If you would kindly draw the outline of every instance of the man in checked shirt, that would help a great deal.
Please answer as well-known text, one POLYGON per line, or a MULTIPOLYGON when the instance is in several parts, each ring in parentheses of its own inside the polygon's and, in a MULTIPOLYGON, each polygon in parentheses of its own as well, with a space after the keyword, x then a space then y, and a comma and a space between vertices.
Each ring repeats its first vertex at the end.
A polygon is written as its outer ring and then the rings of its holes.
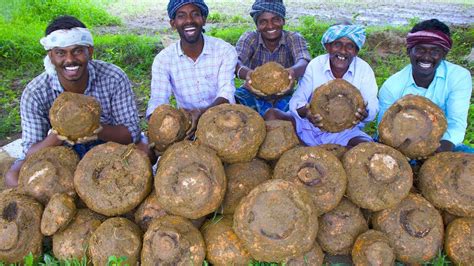
MULTIPOLYGON (((254 20, 256 25, 256 31, 250 31, 243 34, 235 46, 238 54, 238 63, 235 69, 237 78, 245 80, 244 86, 237 89, 235 95, 237 102, 250 107, 257 111, 263 116, 269 109, 273 107, 284 112, 288 111, 289 107, 289 102, 293 89, 294 81, 302 77, 308 64, 311 59, 307 46, 306 41, 299 33, 284 31, 286 9, 281 0, 256 0, 252 7, 250 14, 254 20), (257 92, 253 91, 249 85, 250 79, 250 75, 256 67, 260 66, 270 61, 274 61, 285 67, 288 72, 291 82, 288 90, 280 95, 278 99, 273 99, 273 103, 269 100, 259 97, 257 92)), ((272 112, 268 112, 265 118, 270 118, 272 112)))
POLYGON ((88 95, 93 97, 101 104, 101 130, 96 131, 96 135, 85 138, 73 144, 72 148, 82 157, 86 152, 94 146, 108 141, 112 141, 123 144, 127 144, 138 141, 140 136, 138 112, 129 80, 124 72, 115 65, 97 60, 92 60, 93 49, 93 42, 92 35, 82 22, 72 16, 61 16, 52 21, 46 29, 46 36, 39 41, 47 52, 44 62, 46 71, 35 78, 27 85, 22 95, 20 105, 22 132, 23 157, 16 161, 5 175, 5 184, 10 187, 18 186, 18 176, 24 158, 43 148, 62 145, 66 138, 50 131, 51 127, 48 114, 53 102, 64 91, 88 95))
POLYGON ((171 0, 168 5, 168 13, 170 20, 170 25, 179 32, 180 40, 161 51, 155 58, 152 67, 151 95, 146 113, 148 119, 157 106, 169 103, 170 97, 173 93, 176 100, 177 106, 190 113, 193 121, 193 126, 188 132, 188 137, 193 135, 199 118, 204 111, 211 107, 224 103, 235 103, 234 96, 235 87, 234 82, 234 71, 237 60, 236 52, 233 46, 220 39, 203 34, 203 30, 209 10, 203 0, 171 0))

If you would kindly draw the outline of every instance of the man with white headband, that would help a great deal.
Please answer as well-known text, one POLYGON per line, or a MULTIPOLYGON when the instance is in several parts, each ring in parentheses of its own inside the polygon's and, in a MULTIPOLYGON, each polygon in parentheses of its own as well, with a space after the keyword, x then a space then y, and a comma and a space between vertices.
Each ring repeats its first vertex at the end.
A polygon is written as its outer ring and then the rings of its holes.
POLYGON ((467 119, 472 89, 472 79, 469 71, 461 66, 453 64, 444 59, 451 48, 452 44, 449 27, 435 18, 416 24, 407 36, 407 51, 411 64, 392 76, 382 85, 379 95, 380 110, 378 118, 379 123, 384 113, 395 101, 408 94, 421 95, 431 100, 441 108, 446 116, 448 124, 447 129, 440 142, 437 152, 454 150, 458 149, 472 153, 474 149, 462 145, 467 125, 467 119))
MULTIPOLYGON (((48 115, 53 102, 64 91, 83 94, 94 97, 101 104, 101 115, 100 120, 102 130, 97 135, 85 138, 75 143, 72 147, 81 157, 93 146, 109 141, 127 144, 138 141, 140 136, 138 112, 129 80, 124 72, 116 66, 99 60, 92 60, 93 48, 93 42, 92 35, 82 22, 72 16, 61 16, 52 21, 46 29, 46 36, 40 40, 48 55, 44 58, 45 71, 30 82, 26 87, 22 95, 20 105, 22 133, 23 158, 45 147, 64 145, 65 138, 52 131, 48 115)), ((6 186, 17 186, 18 174, 23 160, 17 160, 5 176, 6 186)))

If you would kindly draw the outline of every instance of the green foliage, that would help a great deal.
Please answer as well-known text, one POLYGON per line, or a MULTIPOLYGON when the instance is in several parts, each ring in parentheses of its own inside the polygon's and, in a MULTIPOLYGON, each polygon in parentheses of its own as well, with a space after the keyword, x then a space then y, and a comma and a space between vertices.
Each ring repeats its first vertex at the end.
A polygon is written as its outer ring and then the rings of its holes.
POLYGON ((321 44, 321 40, 322 36, 327 29, 330 25, 330 23, 317 21, 314 17, 310 16, 304 16, 300 18, 301 25, 295 28, 289 30, 294 30, 302 34, 305 39, 306 39, 310 53, 312 58, 325 53, 325 50, 321 44))
POLYGON ((115 64, 124 69, 130 77, 136 78, 148 75, 155 55, 163 48, 158 37, 153 37, 133 35, 98 35, 95 39, 94 57, 107 62, 115 64))
POLYGON ((254 29, 249 26, 250 27, 246 27, 226 28, 211 28, 208 34, 215 37, 222 39, 229 43, 233 45, 235 45, 242 34, 247 31, 254 30, 254 29))
POLYGON ((108 259, 107 266, 116 266, 127 265, 129 264, 125 264, 125 262, 127 259, 127 257, 125 256, 115 257, 117 256, 110 256, 108 259))

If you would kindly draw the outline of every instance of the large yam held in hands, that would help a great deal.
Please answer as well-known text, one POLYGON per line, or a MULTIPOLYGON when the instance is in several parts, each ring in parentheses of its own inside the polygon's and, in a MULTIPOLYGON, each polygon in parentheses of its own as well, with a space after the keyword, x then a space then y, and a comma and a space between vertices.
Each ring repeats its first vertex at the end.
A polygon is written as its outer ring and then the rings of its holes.
POLYGON ((70 141, 75 141, 80 138, 87 137, 94 135, 94 131, 100 127, 100 118, 101 108, 99 102, 93 97, 82 94, 69 92, 62 92, 56 99, 50 109, 49 116, 52 127, 54 129, 61 135, 67 137, 70 141))
POLYGON ((330 132, 339 132, 354 126, 353 121, 357 120, 356 114, 358 109, 365 110, 364 100, 359 90, 350 83, 343 79, 334 79, 326 83, 315 89, 310 101, 310 110, 312 114, 317 114, 321 115, 322 119, 321 121, 323 125, 321 128, 325 131, 330 132))
POLYGON ((278 63, 272 61, 264 64, 256 68, 251 74, 251 82, 250 86, 255 90, 260 92, 263 94, 268 96, 283 92, 289 87, 290 83, 289 74, 287 70, 283 66, 278 63))
POLYGON ((427 98, 410 94, 403 97, 398 100, 385 112, 379 125, 379 131, 380 141, 400 151, 408 157, 414 159, 420 157, 425 157, 431 155, 439 146, 439 142, 447 128, 447 122, 443 112, 439 107, 427 98))
POLYGON ((152 181, 152 175, 150 162, 147 156, 143 153, 135 148, 133 144, 127 146, 111 142, 95 146, 83 158, 78 165, 77 169, 74 176, 74 185, 77 192, 80 197, 90 209, 101 214, 109 216, 124 214, 130 211, 140 204, 149 193, 151 189, 152 181))

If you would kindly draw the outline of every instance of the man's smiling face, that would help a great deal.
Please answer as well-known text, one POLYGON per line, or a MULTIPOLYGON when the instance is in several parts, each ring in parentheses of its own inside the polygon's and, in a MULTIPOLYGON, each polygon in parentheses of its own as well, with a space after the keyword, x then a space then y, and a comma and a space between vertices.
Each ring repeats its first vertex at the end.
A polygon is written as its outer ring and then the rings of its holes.
POLYGON ((48 53, 51 61, 54 66, 59 78, 68 81, 79 81, 87 77, 88 74, 87 69, 88 61, 92 58, 93 48, 81 45, 72 45, 67 47, 62 48, 58 47, 51 49, 48 53))
POLYGON ((331 70, 339 72, 346 72, 349 66, 358 53, 358 48, 353 41, 346 37, 342 37, 330 43, 325 44, 326 50, 328 51, 330 60, 331 70))
POLYGON ((285 20, 281 17, 273 13, 269 12, 264 12, 258 16, 256 24, 257 26, 257 30, 261 33, 263 40, 274 41, 281 39, 283 27, 285 24, 285 20))
POLYGON ((170 21, 171 26, 177 30, 180 36, 181 40, 191 44, 197 42, 200 38, 202 33, 202 29, 206 22, 206 18, 202 14, 200 8, 192 4, 186 4, 177 10, 175 18, 170 21))
POLYGON ((414 74, 420 74, 425 76, 429 76, 433 75, 440 63, 446 55, 446 51, 441 47, 437 45, 429 44, 418 44, 408 50, 408 53, 414 74))

